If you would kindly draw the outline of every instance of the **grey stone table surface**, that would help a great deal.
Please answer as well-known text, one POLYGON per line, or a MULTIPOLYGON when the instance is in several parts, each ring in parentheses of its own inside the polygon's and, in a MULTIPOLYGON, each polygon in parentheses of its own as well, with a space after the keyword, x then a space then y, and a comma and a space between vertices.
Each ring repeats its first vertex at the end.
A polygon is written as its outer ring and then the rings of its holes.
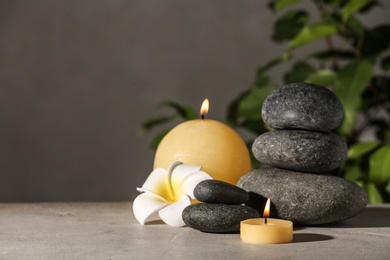
POLYGON ((203 233, 187 227, 181 228, 172 228, 160 222, 156 222, 143 226, 137 223, 133 216, 130 202, 120 202, 118 203, 42 203, 20 204, 0 204, 0 259, 390 259, 390 205, 371 205, 356 217, 337 224, 315 227, 294 227, 294 238, 292 243, 275 245, 254 245, 242 243, 238 234, 221 234, 203 233))

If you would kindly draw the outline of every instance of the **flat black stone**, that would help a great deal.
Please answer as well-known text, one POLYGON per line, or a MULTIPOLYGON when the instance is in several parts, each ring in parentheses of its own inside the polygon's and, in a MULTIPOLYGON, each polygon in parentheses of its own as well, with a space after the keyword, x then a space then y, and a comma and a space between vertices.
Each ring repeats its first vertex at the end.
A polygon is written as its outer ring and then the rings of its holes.
POLYGON ((336 128, 342 123, 344 112, 341 102, 335 94, 327 88, 313 84, 303 83, 294 83, 282 87, 269 94, 263 104, 262 111, 262 117, 265 123, 271 127, 277 129, 300 129, 325 132, 330 131, 336 128))
POLYGON ((249 200, 249 194, 244 190, 232 184, 217 180, 204 180, 197 185, 194 190, 194 195, 197 200, 208 203, 215 203, 236 204, 241 204, 249 200))
POLYGON ((257 137, 253 144, 252 149, 254 157, 262 163, 276 167, 298 171, 311 172, 326 172, 337 168, 345 159, 347 154, 348 148, 344 139, 332 133, 324 133, 299 130, 277 130, 275 131, 267 132, 257 137))
POLYGON ((271 216, 284 219, 290 220, 299 225, 316 225, 336 222, 350 218, 356 215, 367 206, 367 198, 366 194, 362 188, 356 184, 352 182, 339 177, 290 171, 271 167, 265 167, 251 171, 239 179, 238 186, 254 194, 258 195, 259 199, 257 199, 258 205, 252 200, 252 206, 256 208, 264 204, 261 198, 270 198, 273 205, 274 211, 271 210, 271 216))
POLYGON ((194 204, 185 208, 182 214, 183 219, 187 226, 203 232, 217 233, 238 232, 240 229, 240 221, 251 218, 256 218, 260 217, 259 212, 251 207, 239 205, 217 204, 194 204))

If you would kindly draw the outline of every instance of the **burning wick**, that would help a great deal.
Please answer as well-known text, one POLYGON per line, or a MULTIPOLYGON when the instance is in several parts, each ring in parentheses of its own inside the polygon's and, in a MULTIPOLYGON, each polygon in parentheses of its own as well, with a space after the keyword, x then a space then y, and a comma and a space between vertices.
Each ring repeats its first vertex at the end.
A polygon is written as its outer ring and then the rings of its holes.
POLYGON ((268 198, 263 214, 265 225, 267 225, 267 219, 270 215, 270 198, 268 198))
POLYGON ((203 120, 205 119, 205 115, 208 113, 209 107, 209 100, 206 98, 203 102, 201 106, 200 112, 201 116, 202 121, 203 120))

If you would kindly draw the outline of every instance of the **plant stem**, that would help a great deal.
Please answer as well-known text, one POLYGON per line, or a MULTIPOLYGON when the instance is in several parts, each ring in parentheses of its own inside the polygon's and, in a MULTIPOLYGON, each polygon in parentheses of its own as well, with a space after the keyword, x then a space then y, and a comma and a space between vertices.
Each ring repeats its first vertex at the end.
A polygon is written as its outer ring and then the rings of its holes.
MULTIPOLYGON (((321 18, 324 18, 328 16, 327 12, 324 6, 324 4, 322 0, 316 0, 315 3, 316 6, 318 11, 320 14, 321 18)), ((328 47, 328 50, 333 50, 334 48, 333 42, 331 37, 330 36, 326 36, 324 39, 327 47, 328 47)), ((338 62, 337 58, 332 58, 331 61, 331 68, 332 70, 337 71, 339 68, 338 62)))

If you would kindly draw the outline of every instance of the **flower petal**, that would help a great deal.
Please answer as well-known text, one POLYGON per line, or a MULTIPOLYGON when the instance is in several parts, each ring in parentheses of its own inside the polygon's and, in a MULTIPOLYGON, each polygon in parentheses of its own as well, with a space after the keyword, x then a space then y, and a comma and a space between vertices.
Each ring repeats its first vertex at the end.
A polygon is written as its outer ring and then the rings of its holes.
POLYGON ((171 163, 167 170, 170 175, 176 167, 183 164, 183 163, 179 161, 174 161, 176 162, 171 163))
POLYGON ((186 195, 183 195, 180 200, 165 207, 159 211, 159 215, 162 220, 167 224, 173 227, 180 227, 185 226, 185 224, 182 218, 182 213, 185 208, 191 204, 190 198, 186 195))
POLYGON ((143 192, 151 192, 159 195, 165 198, 167 198, 171 197, 171 190, 168 177, 167 171, 161 168, 156 168, 156 169, 152 171, 141 188, 137 188, 138 191, 143 192))
POLYGON ((198 171, 198 172, 192 174, 188 176, 184 180, 181 184, 180 188, 178 191, 178 195, 185 194, 186 194, 191 197, 190 198, 194 199, 195 198, 193 193, 194 191, 194 189, 198 183, 204 180, 210 179, 214 179, 207 173, 202 171, 198 171))
POLYGON ((136 219, 140 224, 144 225, 146 222, 160 219, 157 213, 160 210, 170 204, 163 198, 155 194, 146 192, 147 193, 143 193, 136 197, 133 203, 133 212, 136 219))
POLYGON ((182 164, 177 166, 173 169, 173 171, 170 180, 171 186, 174 194, 180 198, 180 196, 179 191, 185 179, 194 174, 195 174, 200 171, 201 167, 202 166, 200 166, 182 164))

